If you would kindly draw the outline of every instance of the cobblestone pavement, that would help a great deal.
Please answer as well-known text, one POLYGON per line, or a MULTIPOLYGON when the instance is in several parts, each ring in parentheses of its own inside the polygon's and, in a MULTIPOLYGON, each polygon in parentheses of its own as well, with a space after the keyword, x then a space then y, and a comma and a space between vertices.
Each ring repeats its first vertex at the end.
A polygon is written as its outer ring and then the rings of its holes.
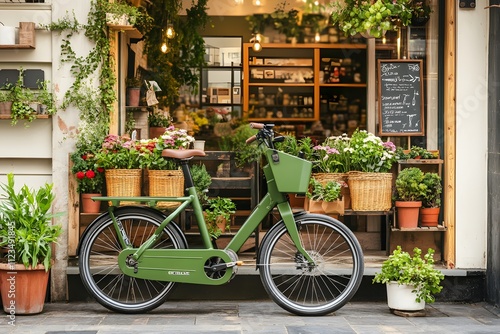
POLYGON ((446 303, 427 304, 425 317, 403 317, 392 314, 385 303, 352 302, 330 315, 319 317, 302 317, 288 313, 269 300, 257 301, 168 301, 160 307, 146 314, 134 315, 120 314, 109 311, 96 303, 47 303, 40 315, 15 316, 15 325, 10 325, 8 315, 4 314, 0 319, 0 333, 42 333, 52 334, 73 333, 77 334, 134 333, 148 334, 155 333, 258 333, 274 334, 371 333, 500 333, 500 310, 486 303, 468 304, 446 303))

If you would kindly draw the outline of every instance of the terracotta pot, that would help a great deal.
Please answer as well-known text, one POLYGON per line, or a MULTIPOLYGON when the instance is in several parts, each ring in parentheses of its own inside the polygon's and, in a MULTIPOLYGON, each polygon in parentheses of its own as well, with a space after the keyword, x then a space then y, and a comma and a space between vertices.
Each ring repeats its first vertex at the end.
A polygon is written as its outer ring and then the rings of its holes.
POLYGON ((417 228, 418 224, 419 210, 422 204, 422 201, 396 201, 398 227, 401 229, 408 229, 417 228))
POLYGON ((139 106, 140 96, 140 88, 133 87, 129 87, 128 89, 127 87, 127 106, 131 106, 135 107, 139 106))
POLYGON ((291 194, 289 194, 289 202, 291 207, 294 208, 300 208, 304 207, 305 199, 307 198, 303 195, 291 194))
POLYGON ((49 273, 43 265, 38 265, 35 269, 27 268, 21 264, 16 264, 0 263, 0 289, 4 311, 8 314, 36 314, 42 312, 44 304, 48 282, 49 273))
POLYGON ((100 193, 83 193, 82 195, 81 193, 82 212, 85 213, 99 213, 100 211, 101 201, 96 201, 92 200, 92 197, 102 196, 101 195, 100 193))
POLYGON ((439 218, 440 208, 438 207, 436 208, 420 208, 420 223, 422 227, 437 227, 439 222, 439 218))
POLYGON ((150 127, 149 130, 149 138, 151 139, 158 138, 165 133, 166 128, 162 127, 150 127))
POLYGON ((0 102, 0 115, 10 115, 11 113, 12 101, 9 101, 5 102, 0 102))

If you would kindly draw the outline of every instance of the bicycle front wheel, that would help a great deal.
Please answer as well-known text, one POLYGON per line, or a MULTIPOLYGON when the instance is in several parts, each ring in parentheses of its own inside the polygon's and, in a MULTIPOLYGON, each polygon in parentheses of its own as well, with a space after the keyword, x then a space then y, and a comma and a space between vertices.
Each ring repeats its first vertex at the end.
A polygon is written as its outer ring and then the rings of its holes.
MULTIPOLYGON (((120 243, 111 216, 107 214, 94 221, 82 240, 79 255, 79 268, 82 282, 92 296, 102 305, 111 310, 123 313, 142 313, 153 309, 162 304, 174 286, 174 282, 166 282, 135 278, 124 275, 118 266, 118 255, 123 249, 120 243)), ((114 210, 115 218, 120 221, 133 248, 138 247, 152 235, 165 217, 159 212, 148 208, 132 207, 125 207, 114 210)), ((177 229, 168 224, 159 238, 152 248, 161 249, 172 249, 187 248, 184 239, 177 229)))
POLYGON ((262 282, 267 292, 276 303, 287 311, 298 315, 315 316, 327 314, 339 309, 349 301, 358 289, 362 279, 364 267, 362 250, 355 236, 347 227, 337 220, 321 215, 307 214, 296 218, 299 234, 303 247, 314 260, 315 264, 311 265, 297 249, 288 234, 284 223, 279 224, 272 228, 264 238, 259 259, 259 269, 262 282))

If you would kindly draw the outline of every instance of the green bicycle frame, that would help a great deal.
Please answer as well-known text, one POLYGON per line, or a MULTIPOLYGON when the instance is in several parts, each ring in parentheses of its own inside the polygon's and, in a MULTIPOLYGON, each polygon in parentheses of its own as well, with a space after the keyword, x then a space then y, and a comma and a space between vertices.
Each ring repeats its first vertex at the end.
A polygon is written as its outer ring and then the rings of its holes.
MULTIPOLYGON (((257 205, 241 227, 228 244, 225 249, 229 249, 237 253, 243 245, 259 225, 274 208, 277 207, 289 234, 297 249, 308 261, 311 264, 315 264, 313 260, 303 247, 299 235, 292 210, 287 199, 286 195, 278 190, 271 166, 268 164, 262 168, 267 182, 268 192, 257 205)), ((172 213, 171 212, 157 228, 152 236, 145 241, 133 254, 133 259, 138 260, 146 250, 150 248, 157 241, 165 227, 189 205, 191 204, 198 224, 199 230, 205 249, 212 250, 213 248, 210 236, 205 222, 201 205, 197 196, 195 187, 190 187, 188 190, 189 195, 184 197, 94 197, 95 200, 103 200, 110 201, 112 205, 109 208, 109 213, 113 221, 120 242, 123 249, 130 249, 132 247, 119 220, 117 220, 113 212, 115 207, 119 205, 120 201, 132 201, 146 203, 150 206, 154 206, 159 201, 182 202, 172 213)))

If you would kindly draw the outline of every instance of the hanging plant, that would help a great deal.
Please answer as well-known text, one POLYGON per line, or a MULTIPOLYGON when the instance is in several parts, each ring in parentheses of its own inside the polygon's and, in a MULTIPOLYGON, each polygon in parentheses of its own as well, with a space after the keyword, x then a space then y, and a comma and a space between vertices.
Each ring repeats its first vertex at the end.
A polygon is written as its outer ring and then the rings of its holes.
POLYGON ((207 11, 207 0, 199 0, 186 10, 186 16, 178 15, 182 7, 182 0, 161 0, 151 2, 147 7, 147 11, 154 20, 154 24, 147 38, 144 51, 148 58, 149 76, 144 78, 148 80, 155 80, 163 90, 156 93, 161 106, 173 106, 178 99, 180 86, 188 86, 195 92, 199 84, 199 74, 192 70, 199 68, 204 65, 205 43, 199 31, 203 29, 209 21, 207 11), (168 24, 172 25, 176 32, 175 37, 171 39, 166 39, 165 30, 168 24), (159 49, 164 42, 168 48, 168 52, 164 53, 159 49))

